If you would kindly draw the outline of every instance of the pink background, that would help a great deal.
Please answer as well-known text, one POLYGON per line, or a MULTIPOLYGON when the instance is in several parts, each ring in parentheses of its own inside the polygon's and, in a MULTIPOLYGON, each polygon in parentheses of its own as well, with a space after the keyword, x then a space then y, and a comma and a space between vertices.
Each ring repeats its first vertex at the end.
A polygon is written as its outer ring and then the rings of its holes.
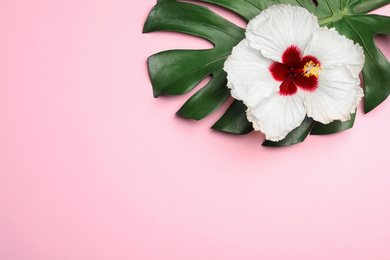
MULTIPOLYGON (((226 105, 211 116, 198 122, 176 117, 175 113, 193 92, 179 97, 165 97, 154 99, 145 61, 150 54, 172 48, 208 48, 212 45, 203 40, 174 33, 141 34, 143 23, 156 0, 67 1, 35 0, 1 1, 0 24, 0 260, 29 259, 134 259, 205 260, 270 259, 327 260, 331 259, 378 260, 390 259, 390 187, 389 156, 390 99, 365 116, 360 106, 355 126, 352 130, 330 136, 311 136, 302 144, 280 149, 262 148, 263 135, 258 133, 237 137, 208 129, 224 112, 226 105)), ((390 37, 379 37, 378 41, 385 55, 390 58, 390 37)), ((246 23, 227 12, 221 12, 241 26, 246 23)), ((390 5, 375 12, 390 15, 390 5)))

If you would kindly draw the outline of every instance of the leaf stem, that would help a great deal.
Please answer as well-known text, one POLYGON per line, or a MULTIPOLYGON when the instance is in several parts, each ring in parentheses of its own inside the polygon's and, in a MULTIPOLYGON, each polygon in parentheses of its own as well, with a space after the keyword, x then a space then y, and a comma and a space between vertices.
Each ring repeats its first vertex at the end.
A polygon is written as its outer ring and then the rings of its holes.
POLYGON ((350 15, 347 11, 347 10, 337 13, 333 13, 333 15, 331 16, 320 19, 318 21, 320 25, 321 26, 328 23, 334 22, 340 20, 346 16, 350 15))

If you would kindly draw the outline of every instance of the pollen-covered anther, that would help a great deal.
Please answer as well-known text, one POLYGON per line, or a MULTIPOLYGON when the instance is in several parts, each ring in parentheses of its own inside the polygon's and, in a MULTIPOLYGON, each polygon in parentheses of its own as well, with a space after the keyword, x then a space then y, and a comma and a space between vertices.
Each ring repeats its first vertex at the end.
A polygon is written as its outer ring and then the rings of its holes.
POLYGON ((319 66, 319 64, 312 61, 306 63, 303 69, 303 75, 308 78, 311 76, 314 76, 318 78, 319 70, 323 69, 319 66))

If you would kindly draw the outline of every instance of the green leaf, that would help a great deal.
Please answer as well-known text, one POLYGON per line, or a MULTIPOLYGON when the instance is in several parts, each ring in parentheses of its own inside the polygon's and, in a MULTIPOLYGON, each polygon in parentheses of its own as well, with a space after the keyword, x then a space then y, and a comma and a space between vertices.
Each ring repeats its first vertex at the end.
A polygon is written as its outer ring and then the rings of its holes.
POLYGON ((221 106, 230 96, 230 92, 226 86, 227 81, 225 72, 219 69, 213 76, 209 83, 192 96, 180 109, 177 114, 181 116, 194 119, 199 120, 207 116, 213 112, 221 106))
POLYGON ((317 122, 312 131, 311 130, 311 135, 320 135, 336 133, 347 130, 353 127, 356 115, 356 111, 355 113, 351 115, 351 120, 345 121, 347 122, 336 121, 329 124, 324 124, 317 122))
MULTIPOLYGON (((149 72, 155 97, 162 95, 180 95, 188 92, 198 85, 207 75, 212 75, 212 79, 206 86, 195 93, 182 107, 177 113, 182 116, 199 120, 210 114, 220 107, 230 95, 226 87, 226 76, 222 70, 225 60, 230 54, 234 46, 244 38, 244 30, 216 14, 207 8, 196 4, 180 2, 173 0, 158 0, 156 5, 151 11, 145 23, 143 32, 164 31, 177 31, 201 37, 213 43, 215 48, 204 50, 172 50, 159 53, 148 58, 149 72)), ((312 0, 196 0, 200 2, 206 2, 224 7, 236 13, 248 21, 257 15, 266 8, 275 4, 289 4, 304 7, 317 16, 321 26, 335 27, 342 34, 363 46, 366 58, 366 63, 363 70, 365 97, 365 112, 369 112, 386 99, 390 93, 390 63, 379 50, 373 39, 376 34, 390 34, 390 18, 376 15, 369 15, 365 13, 390 3, 390 0, 317 0, 319 6, 315 6, 312 0)), ((252 125, 246 120, 245 107, 241 102, 234 102, 212 128, 236 134, 244 134, 252 131, 252 125)), ((303 141, 314 123, 307 118, 302 125, 294 130, 294 134, 288 135, 288 139, 275 145, 266 141, 264 145, 280 146, 292 144, 303 141)), ((316 124, 311 134, 328 134, 342 131, 351 128, 354 122, 355 115, 347 122, 334 122, 328 125, 316 124)))
POLYGON ((300 126, 292 131, 282 140, 278 142, 274 142, 267 140, 262 144, 263 146, 280 147, 291 145, 303 142, 312 129, 315 122, 312 118, 306 117, 300 126))
POLYGON ((191 90, 208 75, 213 75, 211 82, 203 89, 197 92, 178 112, 177 114, 198 120, 208 115, 214 111, 226 101, 228 97, 228 91, 226 87, 226 75, 222 70, 224 62, 230 54, 232 49, 244 36, 244 30, 226 20, 204 7, 187 3, 164 0, 159 2, 152 10, 144 26, 144 32, 150 32, 160 30, 184 32, 205 38, 214 44, 215 48, 207 50, 175 50, 158 53, 148 58, 149 73, 153 87, 153 92, 155 97, 162 95, 177 95, 186 93, 191 90))
POLYGON ((246 112, 247 107, 241 102, 243 101, 235 100, 231 105, 226 112, 211 128, 214 129, 234 134, 247 134, 253 130, 252 124, 247 120, 246 116, 246 112))

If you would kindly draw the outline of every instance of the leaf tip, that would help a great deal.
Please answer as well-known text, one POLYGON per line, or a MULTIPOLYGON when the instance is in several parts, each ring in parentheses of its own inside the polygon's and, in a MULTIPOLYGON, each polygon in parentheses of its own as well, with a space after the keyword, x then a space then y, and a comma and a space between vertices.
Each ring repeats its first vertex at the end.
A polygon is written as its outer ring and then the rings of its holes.
POLYGON ((161 92, 157 91, 156 88, 153 87, 153 96, 154 98, 158 98, 160 96, 161 92))
POLYGON ((267 147, 282 147, 294 145, 298 144, 303 142, 305 140, 296 140, 292 142, 285 142, 282 140, 278 142, 274 142, 269 140, 265 140, 262 144, 262 146, 267 147))

